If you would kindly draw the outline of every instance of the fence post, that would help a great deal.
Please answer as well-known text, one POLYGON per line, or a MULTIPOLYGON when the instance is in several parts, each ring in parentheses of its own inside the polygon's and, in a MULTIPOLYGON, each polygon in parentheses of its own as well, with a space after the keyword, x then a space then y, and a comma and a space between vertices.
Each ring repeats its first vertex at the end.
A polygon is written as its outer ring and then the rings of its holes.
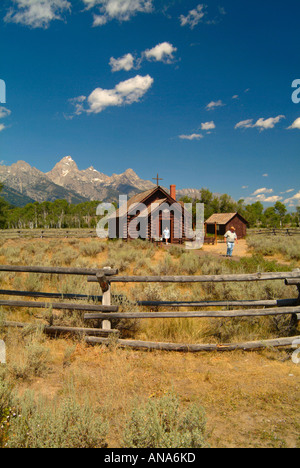
MULTIPOLYGON (((293 284, 297 286, 298 291, 298 295, 297 304, 300 305, 300 278, 298 281, 297 279, 293 281, 293 284)), ((297 325, 300 320, 300 314, 293 314, 292 318, 292 322, 293 322, 295 327, 297 327, 297 325)), ((293 270, 293 272, 297 272, 298 270, 300 273, 300 269, 298 268, 297 268, 293 270)), ((290 282, 286 282, 287 285, 290 282)))
POLYGON ((6 364, 6 346, 4 341, 2 340, 0 340, 0 364, 6 364))
MULTIPOLYGON (((100 283, 101 289, 102 287, 103 296, 102 301, 102 305, 106 306, 110 306, 111 304, 111 285, 109 281, 108 281, 106 277, 103 277, 105 283, 101 285, 101 281, 100 283)), ((109 320, 103 320, 102 323, 102 329, 105 330, 111 330, 111 321, 109 320)), ((109 270, 112 268, 110 267, 105 267, 104 270, 109 270)))
POLYGON ((217 224, 215 221, 215 240, 216 246, 218 243, 218 239, 217 228, 217 224))

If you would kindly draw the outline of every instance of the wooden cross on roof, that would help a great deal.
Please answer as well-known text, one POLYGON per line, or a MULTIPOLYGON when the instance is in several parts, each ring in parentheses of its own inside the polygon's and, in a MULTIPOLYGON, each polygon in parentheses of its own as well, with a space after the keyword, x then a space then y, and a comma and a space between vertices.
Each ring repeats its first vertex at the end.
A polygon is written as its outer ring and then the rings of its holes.
POLYGON ((153 180, 156 180, 157 184, 158 187, 159 185, 159 181, 160 181, 164 180, 160 178, 159 177, 158 173, 156 178, 153 178, 153 180))

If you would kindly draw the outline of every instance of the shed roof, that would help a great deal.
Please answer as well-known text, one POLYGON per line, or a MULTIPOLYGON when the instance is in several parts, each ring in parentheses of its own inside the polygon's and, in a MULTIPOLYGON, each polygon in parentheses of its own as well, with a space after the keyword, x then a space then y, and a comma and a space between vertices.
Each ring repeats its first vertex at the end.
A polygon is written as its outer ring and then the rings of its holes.
POLYGON ((211 216, 211 217, 207 219, 206 224, 214 224, 216 223, 221 225, 225 225, 231 221, 238 213, 216 213, 211 216))

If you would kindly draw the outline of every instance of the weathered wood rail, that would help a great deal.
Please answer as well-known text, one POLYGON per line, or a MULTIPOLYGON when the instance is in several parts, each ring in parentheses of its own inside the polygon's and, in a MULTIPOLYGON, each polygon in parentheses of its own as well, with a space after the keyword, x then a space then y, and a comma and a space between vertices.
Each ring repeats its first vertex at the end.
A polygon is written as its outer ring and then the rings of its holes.
POLYGON ((62 238, 76 238, 80 239, 87 238, 98 238, 97 234, 96 229, 84 228, 62 229, 64 228, 34 229, 5 229, 1 230, 1 237, 7 239, 22 239, 35 238, 47 239, 55 238, 53 239, 62 238))
MULTIPOLYGON (((219 283, 230 282, 249 282, 258 281, 275 280, 298 279, 300 278, 300 272, 299 270, 291 272, 278 272, 262 273, 260 272, 252 274, 241 274, 219 275, 184 276, 113 276, 110 280, 111 283, 117 282, 128 283, 200 283, 215 282, 219 283)), ((96 276, 88 276, 88 282, 99 282, 96 276)))
POLYGON ((295 236, 300 235, 300 229, 294 228, 284 228, 278 229, 280 228, 267 228, 265 229, 253 229, 248 231, 248 234, 262 235, 277 236, 295 236))
MULTIPOLYGON (((80 328, 55 326, 53 322, 49 325, 43 325, 44 332, 51 335, 57 335, 62 333, 75 334, 83 337, 87 343, 97 344, 104 344, 109 343, 109 334, 117 334, 117 343, 122 347, 126 347, 195 352, 216 350, 221 351, 240 349, 248 350, 264 348, 269 346, 278 347, 291 346, 298 336, 263 341, 226 344, 195 344, 161 343, 132 340, 123 340, 118 337, 119 331, 111 328, 111 320, 183 318, 220 318, 282 316, 291 316, 291 323, 296 323, 300 317, 300 270, 289 272, 274 272, 247 274, 219 275, 184 276, 120 276, 117 269, 105 268, 100 270, 75 268, 55 268, 51 267, 0 265, 0 272, 31 273, 65 275, 80 275, 86 277, 87 282, 95 282, 99 284, 102 295, 91 297, 87 295, 37 292, 5 290, 0 290, 0 296, 13 296, 49 299, 49 302, 22 301, 9 299, 1 300, 0 307, 19 308, 29 308, 76 311, 83 312, 84 321, 88 322, 92 320, 99 324, 99 328, 80 328), (164 308, 185 308, 190 310, 164 310, 154 312, 136 311, 120 312, 118 306, 112 304, 115 297, 110 290, 113 283, 179 283, 183 284, 208 283, 275 281, 283 280, 287 286, 297 286, 299 294, 297 298, 268 300, 214 301, 138 301, 138 306, 164 308), (93 299, 93 304, 87 304, 79 301, 93 299), (57 302, 53 299, 60 299, 67 302, 57 302), (70 300, 77 300, 71 304, 70 300)), ((29 324, 8 321, 3 324, 8 327, 21 328, 29 324)))
MULTIPOLYGON (((4 272, 35 273, 49 274, 76 275, 82 276, 97 275, 101 270, 81 268, 68 268, 52 267, 28 266, 0 265, 0 271, 4 272)), ((110 269, 105 271, 107 276, 119 274, 117 269, 110 269)))

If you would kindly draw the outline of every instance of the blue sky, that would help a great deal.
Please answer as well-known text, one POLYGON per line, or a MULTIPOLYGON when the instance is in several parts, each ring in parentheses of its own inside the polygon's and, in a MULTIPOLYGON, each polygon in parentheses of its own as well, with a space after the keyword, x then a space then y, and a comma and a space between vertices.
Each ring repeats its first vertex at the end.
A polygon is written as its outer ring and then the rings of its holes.
POLYGON ((287 203, 291 209, 300 204, 300 186, 299 182, 300 104, 292 95, 300 98, 300 81, 292 89, 292 82, 300 80, 299 27, 300 4, 294 0, 239 1, 235 0, 209 0, 205 4, 192 0, 2 0, 0 8, 1 79, 5 81, 7 89, 6 103, 0 104, 0 158, 5 165, 24 160, 46 173, 63 157, 70 154, 81 170, 91 166, 109 175, 123 172, 128 168, 134 169, 141 178, 149 180, 159 172, 165 186, 176 184, 178 188, 209 188, 212 192, 227 193, 237 199, 244 198, 248 203, 260 200, 268 206, 279 200, 287 203))

